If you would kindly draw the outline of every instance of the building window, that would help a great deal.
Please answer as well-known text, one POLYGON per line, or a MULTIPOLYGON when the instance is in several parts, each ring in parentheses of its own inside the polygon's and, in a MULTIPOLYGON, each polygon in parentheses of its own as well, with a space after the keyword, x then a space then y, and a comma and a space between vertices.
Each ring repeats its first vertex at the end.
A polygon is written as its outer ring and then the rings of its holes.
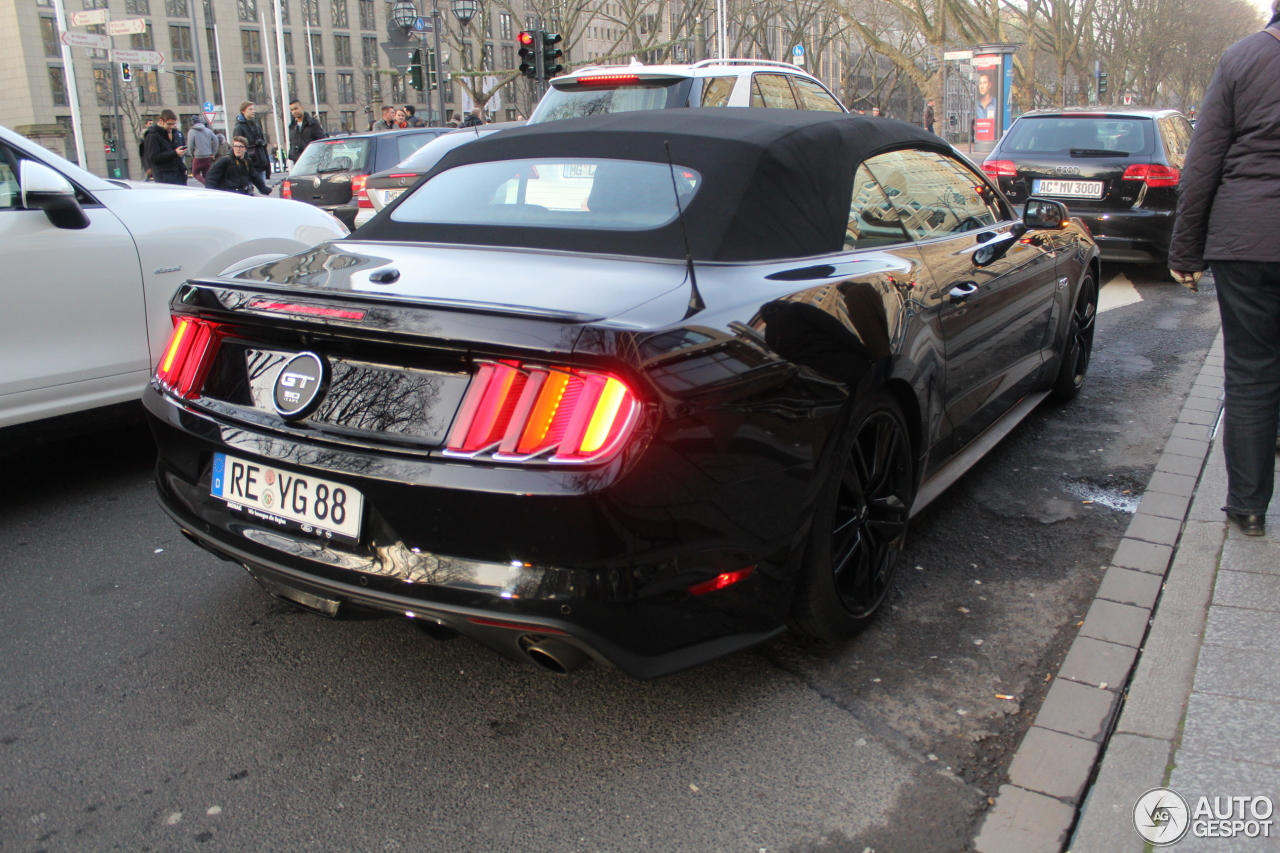
POLYGON ((101 8, 107 8, 107 0, 83 0, 83 9, 90 10, 101 8))
POLYGON ((490 71, 494 70, 494 45, 490 44, 484 44, 481 49, 481 56, 482 70, 486 71, 490 71))
POLYGON ((395 102, 404 102, 406 99, 406 76, 397 74, 391 76, 391 99, 395 102))
POLYGON ((267 99, 264 76, 264 72, 260 71, 246 71, 246 100, 256 104, 266 103, 267 99))
POLYGON ((245 63, 262 64, 261 38, 259 31, 246 29, 241 31, 242 42, 243 60, 245 63))
POLYGON ((358 4, 360 24, 361 29, 368 30, 378 30, 376 0, 358 0, 358 4))
POLYGON ((362 57, 364 67, 377 67, 379 63, 377 37, 362 37, 362 57))
POLYGON ((206 38, 209 60, 211 67, 216 67, 218 63, 218 44, 215 35, 214 28, 210 27, 206 29, 206 38))
POLYGON ((319 0, 302 0, 302 6, 305 21, 312 26, 319 26, 319 0))
POLYGON ((326 81, 324 72, 318 72, 314 74, 314 83, 316 96, 317 106, 328 101, 326 81))
POLYGON ((340 115, 341 131, 352 132, 356 131, 355 120, 355 111, 340 111, 340 115))
POLYGON ((48 8, 53 8, 54 4, 53 0, 35 0, 35 4, 37 7, 48 8))
POLYGON ((63 131, 65 157, 72 162, 78 164, 76 140, 74 130, 74 125, 70 116, 58 116, 54 119, 63 131))
POLYGON ((512 70, 516 69, 515 56, 515 51, 513 47, 505 44, 502 48, 503 69, 508 70, 512 70))
POLYGON ((287 0, 281 0, 279 5, 280 11, 280 20, 281 24, 290 24, 290 19, 289 6, 287 0))
POLYGON ((244 21, 254 22, 258 21, 257 0, 237 0, 239 20, 244 21))
POLYGON ((166 15, 171 18, 186 18, 189 14, 187 0, 165 0, 166 15))
MULTIPOLYGON (((87 49, 88 56, 92 59, 108 59, 108 51, 95 49, 87 49)), ((105 25, 91 25, 86 27, 87 32, 97 35, 106 35, 106 29, 105 25)))
POLYGON ((287 73, 287 84, 289 101, 291 102, 299 97, 297 86, 297 74, 291 71, 287 73))
POLYGON ((220 77, 218 72, 215 68, 210 70, 213 91, 212 95, 214 104, 225 104, 222 93, 220 77))
POLYGON ((216 23, 213 0, 203 0, 203 10, 206 24, 209 25, 216 23))
POLYGON ((159 82, 159 71, 153 71, 138 72, 135 67, 132 78, 137 85, 139 103, 149 105, 157 106, 161 105, 161 92, 159 82))
POLYGON ((170 58, 176 61, 192 61, 193 57, 191 34, 191 29, 187 26, 171 26, 169 27, 170 49, 170 58))
POLYGON ((154 50, 154 39, 151 21, 147 21, 145 32, 131 34, 130 38, 131 48, 138 50, 154 50))
POLYGON ((196 82, 194 69, 176 69, 173 75, 176 91, 177 104, 185 105, 198 103, 196 82))
POLYGON ((68 102, 65 79, 61 66, 50 66, 48 70, 53 105, 58 106, 67 106, 68 102))
POLYGON ((348 7, 347 0, 331 0, 331 10, 332 24, 334 28, 349 28, 348 15, 348 7))
POLYGON ((338 102, 344 104, 351 104, 356 102, 355 94, 354 74, 349 72, 338 72, 338 102))
POLYGON ((325 111, 319 111, 315 114, 322 127, 328 130, 328 113, 325 111))
POLYGON ((55 18, 41 16, 40 19, 40 26, 45 55, 52 57, 57 57, 60 53, 60 41, 57 30, 55 18))
POLYGON ((312 33, 310 36, 310 47, 311 51, 310 60, 314 65, 324 65, 323 52, 323 41, 321 33, 312 33))
POLYGON ((126 0, 125 5, 127 14, 136 15, 150 15, 149 4, 149 0, 126 0))
POLYGON ((509 40, 513 39, 513 24, 512 15, 505 13, 499 15, 500 31, 500 38, 504 40, 509 40))
POLYGON ((92 69, 97 105, 102 106, 110 106, 112 102, 111 68, 102 66, 96 66, 92 69))
POLYGON ((365 83, 369 101, 376 100, 380 97, 381 88, 380 87, 380 79, 377 72, 365 73, 365 83))
POLYGON ((294 65, 293 41, 291 32, 284 32, 283 37, 285 60, 285 65, 294 65))
POLYGON ((334 35, 335 49, 335 64, 341 66, 348 66, 352 65, 351 45, 351 40, 350 36, 344 35, 334 35))

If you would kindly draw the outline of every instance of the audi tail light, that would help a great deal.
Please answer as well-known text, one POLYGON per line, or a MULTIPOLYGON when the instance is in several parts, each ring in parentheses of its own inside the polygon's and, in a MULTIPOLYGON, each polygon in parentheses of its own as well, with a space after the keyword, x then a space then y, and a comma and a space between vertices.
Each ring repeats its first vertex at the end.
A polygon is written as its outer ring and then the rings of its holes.
POLYGON ((356 198, 358 207, 373 209, 373 204, 368 195, 366 184, 369 175, 357 175, 352 177, 351 186, 352 195, 356 198))
POLYGON ((189 400, 197 395, 212 362, 222 335, 220 325, 192 317, 182 317, 177 319, 169 342, 160 360, 155 376, 159 383, 179 397, 189 400))
POLYGON ((281 182, 281 198, 292 199, 292 194, 291 183, 288 179, 281 182))
POLYGON ((1015 162, 1006 160, 988 160, 983 162, 982 169, 988 176, 993 178, 1006 177, 1016 177, 1017 174, 1015 162))
POLYGON ((539 458, 561 463, 583 463, 603 461, 616 453, 624 445, 642 410, 638 398, 626 383, 609 373, 568 367, 531 365, 513 361, 480 362, 447 437, 445 455, 469 458, 488 453, 493 460, 516 462, 539 458))
POLYGON ((1127 167, 1122 177, 1123 180, 1145 181, 1149 187, 1175 187, 1180 181, 1180 172, 1177 168, 1159 164, 1135 164, 1127 167))

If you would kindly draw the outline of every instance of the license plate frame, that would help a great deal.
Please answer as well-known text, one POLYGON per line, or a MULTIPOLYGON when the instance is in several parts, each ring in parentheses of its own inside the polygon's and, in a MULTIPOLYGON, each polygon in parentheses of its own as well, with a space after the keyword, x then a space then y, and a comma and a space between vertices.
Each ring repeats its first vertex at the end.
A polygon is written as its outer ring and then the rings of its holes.
POLYGON ((222 453, 214 453, 210 482, 210 496, 226 503, 229 509, 280 529, 326 539, 358 543, 363 520, 364 496, 360 491, 345 484, 222 453))
POLYGON ((1044 195, 1056 197, 1101 199, 1105 193, 1105 185, 1104 181, 1088 180, 1072 180, 1038 179, 1034 182, 1033 193, 1037 195, 1044 195))

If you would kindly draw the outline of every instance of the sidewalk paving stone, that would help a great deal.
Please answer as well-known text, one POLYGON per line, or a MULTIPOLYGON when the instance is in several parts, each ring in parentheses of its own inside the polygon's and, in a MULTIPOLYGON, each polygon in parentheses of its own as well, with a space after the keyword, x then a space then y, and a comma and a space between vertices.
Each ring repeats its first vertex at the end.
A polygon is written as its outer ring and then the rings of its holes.
POLYGON ((1137 649, 1132 647, 1081 636, 1076 637, 1067 656, 1059 670, 1058 677, 1099 687, 1106 685, 1105 689, 1116 691, 1123 689, 1133 663, 1137 655, 1137 649))
POLYGON ((1126 538, 1122 540, 1112 560, 1114 565, 1162 575, 1166 572, 1173 550, 1170 546, 1159 545, 1126 538))
MULTIPOLYGON (((1139 513, 1173 519, 1181 522, 1185 517, 1190 505, 1190 497, 1170 495, 1157 492, 1147 492, 1142 497, 1138 507, 1139 513)), ((1170 456, 1168 459, 1192 461, 1187 457, 1170 456)))
POLYGON ((1267 650, 1280 653, 1280 613, 1215 605, 1210 609, 1204 636, 1204 644, 1247 650, 1267 650))
POLYGON ((1280 765, 1280 703, 1251 700, 1197 693, 1192 693, 1188 702, 1182 741, 1180 749, 1241 760, 1280 765))
POLYGON ((1157 575, 1118 567, 1110 567, 1104 576, 1096 597, 1123 604, 1132 605, 1150 610, 1154 607, 1162 586, 1161 578, 1157 575))
POLYGON ((1002 785, 999 789, 996 806, 988 814, 974 843, 976 853, 1060 853, 1075 816, 1075 807, 1056 799, 1011 785, 1002 785))
MULTIPOLYGON (((1206 456, 1209 448, 1209 442, 1206 428, 1196 428, 1205 430, 1203 435, 1194 438, 1176 437, 1170 438, 1163 452, 1189 456, 1202 459, 1206 456)), ((1157 488, 1157 492, 1166 490, 1157 488)))
POLYGON ((1095 598, 1080 630, 1080 635, 1133 647, 1139 647, 1147 630, 1150 612, 1147 608, 1118 603, 1100 598, 1095 598))
POLYGON ((1034 725, 1088 740, 1099 741, 1107 733, 1112 716, 1117 706, 1119 696, 1113 692, 1063 679, 1055 679, 1037 715, 1034 725))
POLYGON ((1221 565, 1233 571, 1250 572, 1264 574, 1280 574, 1280 542, 1266 539, 1240 539, 1228 538, 1224 546, 1221 558, 1221 565))
POLYGON ((1189 393, 1189 398, 1198 398, 1211 399, 1215 401, 1219 399, 1221 393, 1221 389, 1217 387, 1202 385, 1193 385, 1189 393))
MULTIPOLYGON (((1166 453, 1159 458, 1155 469, 1157 473, 1163 472, 1192 477, 1198 477, 1203 466, 1203 458, 1166 453)), ((1185 497, 1189 504, 1190 498, 1185 497)))
POLYGON ((1009 768, 1009 781, 1019 787, 1076 803, 1080 801, 1099 750, 1099 743, 1034 726, 1026 734, 1009 768))
MULTIPOLYGON (((1274 701, 1280 697, 1280 668, 1276 667, 1275 653, 1270 650, 1244 650, 1205 645, 1201 648, 1193 688, 1200 693, 1263 701, 1274 701)), ((1276 757, 1280 760, 1280 745, 1273 747, 1276 757)), ((1275 712, 1280 713, 1280 706, 1275 712)))
POLYGON ((1172 546, 1176 544, 1181 528, 1181 520, 1173 520, 1138 512, 1134 517, 1125 535, 1128 538, 1152 543, 1172 546))
MULTIPOLYGON (((1194 813, 1199 797, 1268 795, 1276 800, 1276 792, 1280 791, 1280 769, 1252 763, 1199 754, 1182 749, 1178 752, 1177 763, 1168 785, 1186 798, 1194 813)), ((1277 853, 1280 849, 1280 822, 1273 818, 1271 837, 1247 838, 1196 838, 1191 832, 1173 848, 1178 853, 1277 853)))
MULTIPOLYGON (((1187 476, 1157 471, 1152 477, 1147 486, 1147 491, 1154 491, 1177 495, 1191 496, 1195 493, 1196 477, 1192 476, 1187 476)), ((1196 455, 1194 454, 1175 454, 1179 455, 1196 455)))
POLYGON ((1218 398, 1222 390, 1218 387, 1204 386, 1195 386, 1201 389, 1202 394, 1212 394, 1212 396, 1190 396, 1184 405, 1185 409, 1197 410, 1216 414, 1222 406, 1218 398))
POLYGON ((1168 741, 1129 734, 1114 734, 1105 747, 1106 758, 1086 799, 1068 853, 1143 853, 1145 844, 1133 827, 1132 807, 1142 793, 1161 784, 1168 764, 1171 745, 1168 741))
MULTIPOLYGON (((1182 420, 1173 427, 1171 435, 1177 438, 1185 438, 1205 443, 1205 453, 1200 454, 1201 458, 1207 454, 1207 445, 1210 440, 1210 435, 1212 424, 1216 416, 1209 418, 1209 424, 1202 423, 1198 421, 1182 420)), ((1194 416, 1209 417, 1210 413, 1195 412, 1190 415, 1194 416)))
POLYGON ((1179 426, 1185 425, 1203 428, 1210 427, 1216 423, 1217 415, 1216 411, 1205 411, 1198 409, 1192 409, 1184 408, 1179 417, 1179 426))
POLYGON ((1214 594, 1214 604, 1276 611, 1280 609, 1280 576, 1224 570, 1220 571, 1214 594))

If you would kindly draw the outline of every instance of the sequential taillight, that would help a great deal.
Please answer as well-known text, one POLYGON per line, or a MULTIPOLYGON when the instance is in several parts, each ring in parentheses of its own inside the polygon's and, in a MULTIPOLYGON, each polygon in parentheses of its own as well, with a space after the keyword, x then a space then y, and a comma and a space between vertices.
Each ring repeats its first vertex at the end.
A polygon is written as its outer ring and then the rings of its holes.
POLYGON ((1145 181, 1149 187, 1175 187, 1180 181, 1180 172, 1177 168, 1159 164, 1135 164, 1127 167, 1122 177, 1123 180, 1145 181))
POLYGON ((169 343, 162 356, 155 375, 159 383, 181 398, 188 399, 196 396, 212 362, 222 335, 219 325, 193 317, 182 317, 177 319, 169 343))
POLYGON ((688 588, 688 592, 692 595, 699 596, 725 588, 747 579, 754 573, 756 566, 752 565, 733 571, 722 573, 711 579, 694 585, 688 588))
POLYGON ((480 362, 448 435, 445 454, 471 458, 487 452, 493 460, 515 462, 544 457, 550 462, 581 463, 604 461, 622 447, 639 417, 640 401, 624 381, 604 372, 559 366, 529 365, 514 361, 480 362))
POLYGON ((988 160, 983 162, 982 167, 983 171, 990 177, 994 178, 1003 177, 1016 177, 1017 174, 1015 162, 1006 160, 988 160))

